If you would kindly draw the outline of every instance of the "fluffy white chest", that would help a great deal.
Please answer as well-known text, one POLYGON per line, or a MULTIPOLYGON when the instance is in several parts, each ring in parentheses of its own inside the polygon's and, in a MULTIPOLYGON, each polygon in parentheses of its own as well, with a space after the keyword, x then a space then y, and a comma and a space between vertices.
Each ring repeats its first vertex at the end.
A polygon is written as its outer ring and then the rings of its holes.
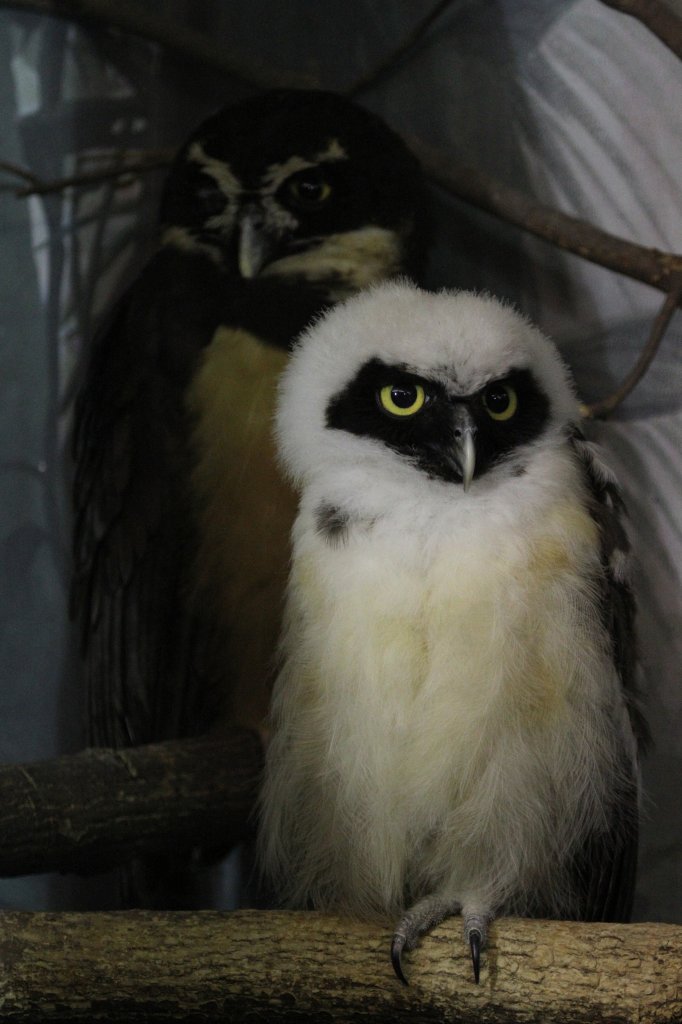
MULTIPOLYGON (((374 737, 382 734, 399 742, 432 745, 434 735, 448 734, 448 748, 467 749, 467 762, 483 731, 491 741, 493 734, 513 727, 515 716, 520 716, 530 731, 542 732, 566 715, 568 702, 585 675, 584 659, 594 653, 595 639, 584 648, 591 605, 588 580, 595 558, 594 527, 587 514, 566 504, 524 536, 505 537, 498 528, 471 524, 439 540, 403 534, 385 526, 352 529, 345 542, 335 545, 309 533, 309 542, 298 546, 290 597, 305 621, 295 640, 304 647, 306 663, 315 669, 318 710, 327 709, 334 734, 338 736, 341 722, 356 731, 369 721, 374 737)), ((444 749, 443 760, 454 757, 444 749)))
POLYGON ((589 583, 596 556, 594 524, 577 503, 562 503, 519 536, 475 521, 436 540, 397 533, 384 523, 351 528, 343 542, 332 544, 315 530, 304 509, 297 525, 283 668, 276 690, 275 715, 278 725, 273 756, 285 791, 270 796, 295 813, 297 839, 309 868, 297 870, 307 892, 324 906, 324 864, 332 858, 333 902, 359 909, 398 906, 405 891, 428 891, 435 885, 470 897, 472 892, 500 902, 530 889, 560 846, 570 848, 581 813, 593 821, 601 812, 602 794, 594 787, 611 755, 603 749, 604 717, 616 699, 616 685, 595 620, 597 613, 589 583))

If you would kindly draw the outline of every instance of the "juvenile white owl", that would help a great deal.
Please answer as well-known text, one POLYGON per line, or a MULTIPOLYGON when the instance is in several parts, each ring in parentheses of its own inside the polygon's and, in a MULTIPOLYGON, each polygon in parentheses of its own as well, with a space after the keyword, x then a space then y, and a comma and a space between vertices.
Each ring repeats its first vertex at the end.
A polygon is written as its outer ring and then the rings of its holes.
POLYGON ((429 294, 407 284, 393 282, 337 307, 304 334, 282 382, 277 427, 281 458, 302 497, 293 533, 293 557, 263 797, 260 844, 263 866, 288 904, 397 919, 391 960, 402 981, 401 954, 444 917, 461 912, 477 978, 488 922, 500 912, 593 920, 626 920, 630 914, 637 850, 638 750, 646 730, 637 705, 633 625, 621 502, 613 480, 575 427, 578 409, 568 374, 553 344, 517 313, 492 298, 465 293, 429 294))

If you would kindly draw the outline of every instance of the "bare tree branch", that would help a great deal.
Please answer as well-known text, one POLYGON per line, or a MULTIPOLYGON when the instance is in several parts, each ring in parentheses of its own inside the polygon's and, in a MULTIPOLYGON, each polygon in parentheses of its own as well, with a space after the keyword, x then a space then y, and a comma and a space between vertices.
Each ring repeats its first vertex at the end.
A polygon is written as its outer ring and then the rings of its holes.
MULTIPOLYGON (((228 75, 255 89, 286 87, 321 88, 325 86, 313 75, 279 70, 275 71, 264 62, 246 62, 234 52, 226 55, 224 45, 215 43, 203 33, 148 12, 125 0, 8 0, 0 0, 2 5, 63 18, 90 21, 107 28, 118 28, 159 43, 183 56, 228 75)), ((344 92, 349 96, 354 96, 368 88, 393 68, 406 53, 416 45, 430 27, 454 0, 438 0, 433 9, 424 16, 398 45, 373 68, 356 79, 344 92)))
MULTIPOLYGON (((16 195, 20 197, 31 193, 31 188, 41 186, 41 181, 37 176, 27 169, 19 165, 6 161, 0 161, 0 171, 15 176, 21 180, 29 183, 28 188, 16 189, 16 195)), ((0 191, 5 191, 16 186, 0 186, 0 191)))
POLYGON ((22 186, 1 186, 0 191, 13 190, 18 199, 33 195, 44 195, 63 191, 72 187, 96 186, 106 181, 115 180, 121 187, 140 174, 154 170, 167 168, 170 164, 173 155, 171 151, 160 150, 147 153, 124 153, 119 157, 122 162, 113 167, 109 166, 96 171, 84 172, 48 181, 41 179, 23 167, 4 161, 0 161, 0 171, 16 176, 29 183, 22 186))
POLYGON ((432 180, 458 198, 578 256, 667 292, 671 290, 673 277, 682 272, 682 254, 674 254, 640 246, 608 233, 586 222, 538 202, 480 170, 451 163, 442 153, 412 138, 407 142, 432 180))
POLYGON ((226 44, 186 25, 176 23, 152 12, 152 5, 142 5, 123 0, 2 0, 2 5, 60 18, 94 23, 101 27, 119 29, 160 44, 172 51, 205 67, 222 73, 254 89, 281 87, 299 87, 316 88, 318 83, 309 76, 296 72, 275 71, 265 63, 247 62, 234 52, 226 52, 226 44))
POLYGON ((425 34, 430 27, 452 4, 453 0, 439 0, 428 14, 422 18, 399 44, 376 64, 376 66, 359 77, 349 86, 344 90, 344 94, 350 97, 354 97, 376 84, 379 79, 395 67, 401 58, 411 50, 425 34))
POLYGON ((670 3, 663 0, 601 0, 605 5, 624 13, 632 16, 641 22, 682 60, 682 18, 672 7, 670 3))
MULTIPOLYGON (((56 17, 93 22, 101 26, 117 28, 156 42, 185 57, 227 75, 255 89, 283 87, 321 88, 316 76, 273 69, 263 62, 246 61, 234 52, 226 54, 224 45, 213 41, 210 37, 190 27, 176 24, 126 0, 12 0, 0 0, 3 6, 56 17)), ((637 18, 677 55, 682 58, 682 19, 665 0, 600 0, 606 5, 637 18)), ((398 63, 399 59, 417 42, 453 0, 440 0, 397 47, 373 69, 358 78, 347 90, 347 94, 353 96, 366 89, 398 63)))
POLYGON ((678 275, 671 283, 671 288, 654 322, 648 339, 635 365, 618 389, 606 398, 593 403, 581 406, 581 414, 587 418, 603 418, 611 414, 625 399, 644 376, 655 356, 677 307, 682 303, 682 275, 678 275))
MULTIPOLYGON (((670 253, 638 245, 606 232, 586 222, 538 202, 480 170, 452 163, 439 151, 411 137, 408 144, 422 164, 426 173, 434 182, 454 196, 565 250, 573 253, 589 261, 648 284, 667 293, 671 291, 673 279, 682 272, 682 254, 670 253)), ((166 166, 170 161, 160 151, 141 163, 127 162, 124 168, 111 168, 49 182, 39 179, 29 171, 10 164, 0 164, 0 169, 5 169, 34 183, 17 190, 17 195, 44 194, 74 185, 87 185, 114 178, 166 166)))
MULTIPOLYGON (((682 256, 642 247, 600 230, 592 225, 537 202, 479 170, 452 164, 439 152, 413 139, 409 144, 422 163, 427 174, 439 185, 458 198, 470 203, 551 243, 590 261, 649 284, 666 292, 666 299, 637 362, 620 387, 607 398, 580 407, 585 418, 606 417, 620 405, 642 378, 653 360, 676 308, 682 304, 682 256)), ((137 162, 49 182, 42 181, 29 171, 16 165, 0 162, 0 168, 30 183, 16 190, 16 195, 44 194, 76 185, 87 186, 112 178, 126 181, 132 173, 166 166, 171 156, 159 151, 137 162)))
POLYGON ((388 958, 390 934, 386 928, 308 912, 161 913, 139 912, 88 914, 3 913, 0 943, 0 1002, 4 1019, 19 1024, 106 1021, 110 1024, 234 1021, 315 1022, 422 1024, 546 1024, 671 1024, 681 1019, 680 964, 682 960, 682 927, 673 925, 617 925, 501 919, 493 924, 479 984, 475 986, 458 919, 439 925, 405 960, 410 985, 406 988, 395 979, 388 958))
POLYGON ((221 734, 122 750, 94 749, 44 762, 0 766, 0 877, 50 871, 92 873, 124 862, 141 853, 186 849, 201 845, 225 850, 245 837, 253 827, 250 819, 263 766, 263 747, 260 737, 252 730, 234 728, 221 734))

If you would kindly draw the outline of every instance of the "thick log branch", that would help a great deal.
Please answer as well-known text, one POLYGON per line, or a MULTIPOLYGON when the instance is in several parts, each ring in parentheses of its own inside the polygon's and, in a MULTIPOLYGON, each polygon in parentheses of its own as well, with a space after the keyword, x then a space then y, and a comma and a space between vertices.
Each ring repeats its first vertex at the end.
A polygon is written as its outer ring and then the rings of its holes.
POLYGON ((243 911, 230 914, 214 912, 193 913, 3 914, 0 944, 0 1004, 4 1020, 15 1022, 127 1022, 233 1021, 302 1022, 430 1022, 594 1024, 659 1024, 681 1020, 682 927, 671 925, 604 925, 503 919, 494 924, 478 987, 474 984, 459 921, 451 920, 436 928, 405 961, 410 983, 406 988, 393 975, 388 956, 389 930, 316 914, 243 911))
POLYGON ((10 876, 49 871, 92 873, 129 860, 138 853, 188 849, 200 844, 213 849, 227 849, 251 832, 250 818, 263 766, 263 747, 260 737, 249 729, 234 729, 218 735, 122 750, 93 749, 49 761, 0 767, 0 876, 10 876))

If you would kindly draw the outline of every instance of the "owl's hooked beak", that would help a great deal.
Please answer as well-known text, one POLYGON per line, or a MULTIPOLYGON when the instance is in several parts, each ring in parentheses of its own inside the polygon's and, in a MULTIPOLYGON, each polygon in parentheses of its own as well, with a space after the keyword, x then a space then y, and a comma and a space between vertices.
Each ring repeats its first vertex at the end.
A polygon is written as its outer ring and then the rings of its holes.
POLYGON ((467 406, 458 403, 454 408, 453 427, 454 441, 451 459, 462 479, 463 491, 468 491, 475 473, 476 459, 475 437, 477 430, 475 422, 467 406))
POLYGON ((254 278, 268 261, 274 249, 274 240, 266 228, 263 213, 256 205, 249 205, 244 209, 239 218, 237 229, 238 233, 238 264, 239 272, 243 278, 254 278))

